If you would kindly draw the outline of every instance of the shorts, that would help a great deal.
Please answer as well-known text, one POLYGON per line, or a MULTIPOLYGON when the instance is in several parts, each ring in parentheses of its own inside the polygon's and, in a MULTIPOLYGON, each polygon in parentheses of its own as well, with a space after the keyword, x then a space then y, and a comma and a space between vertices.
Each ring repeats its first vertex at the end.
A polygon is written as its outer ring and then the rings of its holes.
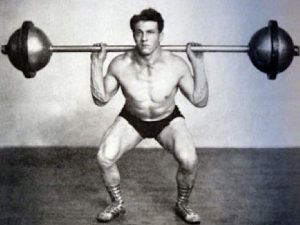
POLYGON ((176 106, 171 114, 165 118, 161 120, 155 121, 144 121, 133 115, 127 110, 124 105, 122 110, 119 115, 120 116, 127 120, 130 125, 134 127, 137 132, 144 138, 156 138, 161 132, 165 127, 167 127, 172 120, 178 117, 180 117, 184 118, 184 117, 179 110, 177 106, 176 106))

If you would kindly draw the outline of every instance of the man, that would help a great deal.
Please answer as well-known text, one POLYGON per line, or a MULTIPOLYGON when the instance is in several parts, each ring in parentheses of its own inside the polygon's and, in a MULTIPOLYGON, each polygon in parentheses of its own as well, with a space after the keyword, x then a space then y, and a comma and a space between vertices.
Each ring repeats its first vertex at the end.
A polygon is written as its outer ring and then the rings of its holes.
POLYGON ((191 52, 191 44, 187 44, 187 54, 193 70, 193 76, 185 60, 170 52, 162 50, 160 43, 162 41, 164 22, 160 14, 152 8, 143 10, 139 15, 133 16, 130 21, 130 25, 133 32, 133 36, 136 46, 134 50, 129 51, 114 58, 108 67, 107 74, 103 77, 103 66, 106 56, 105 44, 101 44, 101 52, 91 54, 91 91, 95 104, 101 106, 106 104, 116 93, 120 86, 126 100, 125 104, 119 115, 103 137, 97 157, 102 173, 106 188, 111 198, 112 202, 104 211, 99 213, 96 219, 100 222, 107 222, 115 218, 119 215, 125 213, 124 203, 122 199, 120 188, 120 175, 116 163, 123 154, 134 147, 144 138, 154 138, 166 149, 174 155, 179 164, 177 175, 178 197, 175 207, 176 213, 184 220, 189 223, 200 223, 200 216, 188 207, 188 199, 193 187, 197 171, 197 156, 191 136, 187 129, 184 118, 175 104, 175 95, 179 88, 189 101, 198 108, 206 106, 208 99, 208 85, 204 71, 203 54, 191 52))

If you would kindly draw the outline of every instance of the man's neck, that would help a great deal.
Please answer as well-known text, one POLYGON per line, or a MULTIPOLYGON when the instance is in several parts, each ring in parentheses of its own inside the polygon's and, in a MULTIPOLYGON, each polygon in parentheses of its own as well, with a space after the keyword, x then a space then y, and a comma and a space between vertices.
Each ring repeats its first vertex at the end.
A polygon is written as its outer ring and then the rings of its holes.
POLYGON ((162 53, 162 50, 160 46, 151 54, 149 55, 141 55, 136 48, 134 52, 135 54, 137 63, 142 66, 152 67, 160 58, 162 53))

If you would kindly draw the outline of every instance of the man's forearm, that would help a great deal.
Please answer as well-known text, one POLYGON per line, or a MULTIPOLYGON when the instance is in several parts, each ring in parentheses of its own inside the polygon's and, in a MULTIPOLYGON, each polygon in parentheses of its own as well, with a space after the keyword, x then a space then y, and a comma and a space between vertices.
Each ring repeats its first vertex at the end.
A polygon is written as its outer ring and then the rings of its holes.
POLYGON ((198 60, 197 62, 192 64, 193 71, 194 75, 194 84, 193 99, 196 104, 200 106, 204 106, 207 104, 208 96, 208 84, 206 76, 204 64, 203 59, 202 60, 198 60))
POLYGON ((93 98, 103 103, 106 102, 106 95, 104 82, 103 73, 103 64, 91 61, 91 91, 93 98))

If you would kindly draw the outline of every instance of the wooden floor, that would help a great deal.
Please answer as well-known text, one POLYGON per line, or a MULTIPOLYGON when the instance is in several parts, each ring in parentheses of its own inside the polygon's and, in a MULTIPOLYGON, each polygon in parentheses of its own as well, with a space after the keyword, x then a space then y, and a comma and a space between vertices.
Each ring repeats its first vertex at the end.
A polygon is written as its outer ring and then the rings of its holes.
MULTIPOLYGON (((191 206, 202 215, 202 225, 300 225, 300 149, 197 149, 200 162, 198 178, 191 199, 191 206)), ((96 225, 95 216, 99 210, 104 208, 109 200, 100 178, 96 160, 96 148, 51 148, 0 148, 0 225, 96 225)), ((185 224, 173 214, 173 207, 176 197, 176 189, 175 176, 177 165, 172 156, 160 149, 135 149, 122 157, 119 163, 122 179, 122 189, 127 208, 127 213, 110 224, 145 225, 178 225, 185 224)))

